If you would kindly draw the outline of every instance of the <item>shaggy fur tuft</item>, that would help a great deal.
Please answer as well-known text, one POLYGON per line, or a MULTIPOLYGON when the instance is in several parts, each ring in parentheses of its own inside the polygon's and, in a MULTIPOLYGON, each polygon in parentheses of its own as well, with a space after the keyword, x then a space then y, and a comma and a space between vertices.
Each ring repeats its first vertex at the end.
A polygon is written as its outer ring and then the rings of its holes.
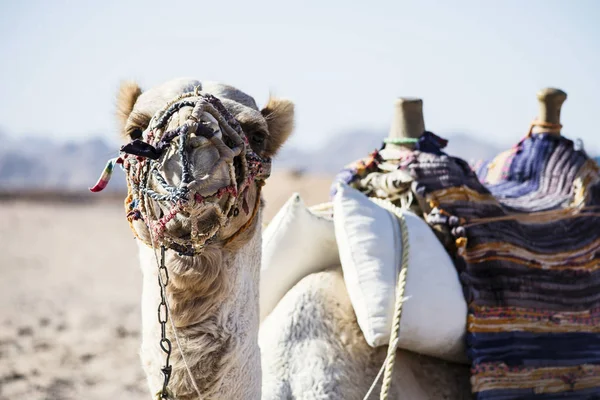
POLYGON ((116 114, 121 132, 124 134, 124 129, 127 123, 129 117, 139 96, 142 94, 142 90, 136 82, 130 81, 125 81, 121 83, 117 96, 116 107, 117 105, 116 114))
MULTIPOLYGON (((258 399, 260 388, 260 356, 257 344, 258 318, 257 302, 261 236, 259 230, 255 230, 243 246, 235 253, 217 246, 209 246, 203 254, 192 257, 181 256, 168 252, 166 262, 169 273, 168 295, 173 321, 177 328, 187 362, 204 399, 258 399)), ((164 359, 159 347, 160 327, 156 321, 156 308, 159 302, 159 289, 157 283, 157 266, 151 249, 140 243, 140 252, 144 277, 143 310, 143 342, 141 355, 151 392, 155 393, 162 383, 161 367, 164 359)), ((172 340, 173 349, 171 359, 173 369, 170 386, 180 400, 190 400, 198 398, 184 366, 176 341, 172 340)), ((171 326, 167 324, 167 336, 174 337, 171 326)))
POLYGON ((266 145, 265 152, 265 156, 272 157, 286 141, 292 132, 294 127, 294 104, 290 100, 270 97, 266 105, 261 111, 261 113, 267 122, 268 126, 269 134, 266 145))

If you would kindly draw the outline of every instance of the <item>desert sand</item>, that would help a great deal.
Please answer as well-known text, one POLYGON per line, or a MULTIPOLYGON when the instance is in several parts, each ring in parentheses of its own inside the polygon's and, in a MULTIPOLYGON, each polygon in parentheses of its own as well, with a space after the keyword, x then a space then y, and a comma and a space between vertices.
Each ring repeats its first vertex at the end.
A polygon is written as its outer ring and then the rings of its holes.
MULTIPOLYGON (((54 400, 93 399, 150 399, 138 357, 141 321, 140 314, 141 274, 137 261, 137 245, 125 219, 121 201, 102 200, 102 194, 98 194, 98 200, 70 202, 13 199, 0 202, 0 399, 54 400)), ((271 177, 264 190, 266 205, 264 222, 268 222, 294 191, 299 192, 309 206, 327 200, 331 177, 309 177, 280 172, 271 177)))

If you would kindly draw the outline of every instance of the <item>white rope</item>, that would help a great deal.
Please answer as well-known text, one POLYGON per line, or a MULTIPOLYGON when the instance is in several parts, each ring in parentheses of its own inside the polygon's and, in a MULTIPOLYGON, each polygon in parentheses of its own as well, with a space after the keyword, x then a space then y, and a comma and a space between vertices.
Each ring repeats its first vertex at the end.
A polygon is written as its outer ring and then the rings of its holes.
POLYGON ((367 393, 364 397, 363 400, 367 400, 370 396, 374 390, 384 370, 385 364, 386 366, 385 361, 384 361, 376 377, 370 387, 367 393))
POLYGON ((404 300, 404 295, 409 257, 409 252, 408 231, 404 217, 402 213, 402 209, 395 206, 389 200, 385 200, 374 198, 370 198, 374 203, 384 208, 395 215, 398 219, 401 230, 402 249, 401 266, 396 287, 395 306, 389 343, 387 354, 383 364, 369 390, 363 399, 366 400, 371 395, 383 372, 383 380, 380 395, 380 400, 387 400, 390 391, 392 375, 396 357, 396 351, 398 347, 400 326, 400 322, 404 300))
MULTIPOLYGON (((193 376, 192 372, 188 364, 183 351, 179 338, 177 330, 173 321, 172 313, 166 292, 166 287, 163 281, 162 276, 159 269, 158 272, 159 281, 161 288, 165 295, 165 303, 168 311, 170 324, 172 328, 176 343, 183 362, 188 375, 197 394, 199 400, 202 400, 202 396, 200 391, 193 376)), ((151 228, 147 226, 150 236, 153 251, 157 265, 160 269, 160 263, 156 249, 154 245, 154 239, 151 228)), ((148 198, 144 196, 144 201, 146 209, 148 209, 148 198)))
POLYGON ((310 212, 319 217, 322 218, 329 220, 333 220, 333 204, 330 202, 326 202, 328 203, 323 203, 312 206, 308 208, 310 212))

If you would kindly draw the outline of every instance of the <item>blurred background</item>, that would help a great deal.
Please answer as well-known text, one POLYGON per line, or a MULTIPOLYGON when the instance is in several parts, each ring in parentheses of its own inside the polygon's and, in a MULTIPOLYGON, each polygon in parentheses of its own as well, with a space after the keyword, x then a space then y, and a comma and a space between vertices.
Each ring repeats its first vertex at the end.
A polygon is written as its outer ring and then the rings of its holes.
POLYGON ((133 78, 145 89, 172 78, 184 76, 227 83, 246 91, 262 106, 271 92, 296 102, 297 122, 295 134, 274 163, 275 173, 266 187, 267 222, 294 191, 299 191, 308 204, 326 201, 331 178, 342 166, 378 148, 389 129, 395 97, 412 96, 423 98, 426 128, 451 141, 447 152, 469 160, 489 158, 524 137, 537 113, 536 91, 546 86, 557 87, 569 93, 562 110, 563 136, 582 140, 589 155, 600 155, 600 143, 595 118, 600 106, 600 2, 594 0, 414 1, 325 2, 237 1, 190 2, 122 1, 0 1, 0 253, 0 299, 4 311, 0 315, 0 398, 61 399, 148 398, 138 359, 140 278, 133 241, 122 211, 124 179, 118 170, 107 191, 93 196, 86 191, 97 179, 107 159, 116 156, 120 145, 114 116, 115 97, 120 81, 133 78))

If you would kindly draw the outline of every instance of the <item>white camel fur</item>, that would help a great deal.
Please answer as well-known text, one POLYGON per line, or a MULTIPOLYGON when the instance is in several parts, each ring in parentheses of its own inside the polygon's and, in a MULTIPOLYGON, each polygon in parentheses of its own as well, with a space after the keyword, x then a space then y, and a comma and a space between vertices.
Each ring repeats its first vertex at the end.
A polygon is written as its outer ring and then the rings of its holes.
MULTIPOLYGON (((180 256, 172 251, 167 251, 166 264, 171 278, 167 289, 173 320, 177 329, 183 352, 203 399, 362 399, 385 359, 386 347, 374 349, 367 345, 357 323, 339 268, 307 276, 289 292, 259 328, 258 305, 258 289, 261 252, 261 208, 247 229, 230 241, 226 241, 248 223, 252 215, 241 212, 219 231, 216 241, 197 256, 180 256)), ((289 136, 293 128, 294 107, 290 101, 272 98, 260 112, 251 97, 230 86, 179 78, 142 93, 135 83, 122 84, 118 98, 118 114, 124 135, 129 139, 145 129, 154 113, 171 99, 200 85, 203 91, 217 97, 240 123, 256 154, 272 157, 289 136)), ((390 399, 470 399, 467 368, 405 351, 398 351, 390 399)), ((140 242, 139 249, 143 277, 142 314, 143 331, 141 358, 151 394, 155 395, 162 387, 164 354, 159 348, 160 330, 156 313, 160 298, 154 250, 140 242)), ((198 399, 194 385, 187 374, 177 345, 173 339, 173 372, 170 387, 180 400, 198 399)), ((209 141, 199 142, 193 150, 194 177, 203 176, 214 163, 214 149, 209 141)), ((166 161, 163 172, 170 181, 178 181, 181 170, 166 161)), ((227 185, 226 173, 212 175, 211 190, 227 185)), ((260 200, 258 186, 252 184, 247 198, 250 207, 260 200)), ((191 111, 184 108, 171 121, 171 129, 181 123, 191 111)), ((168 225, 167 229, 186 230, 185 218, 168 225)), ((148 239, 148 233, 142 223, 133 225, 139 236, 148 239)), ((212 215, 208 212, 197 217, 209 223, 212 215)), ((169 326, 168 336, 174 338, 169 326)))

